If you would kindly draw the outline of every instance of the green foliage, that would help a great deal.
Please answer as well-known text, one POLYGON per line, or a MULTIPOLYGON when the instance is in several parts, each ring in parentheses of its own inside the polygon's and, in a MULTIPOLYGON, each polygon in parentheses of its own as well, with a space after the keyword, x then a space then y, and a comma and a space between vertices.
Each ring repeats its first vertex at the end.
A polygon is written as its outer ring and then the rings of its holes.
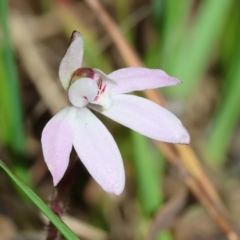
POLYGON ((158 62, 158 67, 165 69, 168 73, 182 80, 184 84, 176 88, 167 89, 168 94, 177 97, 188 97, 198 86, 199 82, 204 76, 214 53, 215 48, 224 29, 224 24, 229 13, 230 8, 233 1, 220 1, 216 0, 208 1, 203 1, 198 10, 192 10, 193 1, 175 1, 166 1, 166 10, 161 38, 161 46, 159 46, 158 59, 154 59, 158 62))
POLYGON ((156 25, 156 30, 159 34, 159 41, 154 46, 150 46, 145 60, 149 67, 157 67, 166 70, 169 74, 177 77, 183 81, 182 85, 177 87, 164 89, 163 91, 170 96, 190 102, 195 96, 193 94, 199 86, 199 82, 203 79, 212 63, 218 58, 221 60, 220 65, 221 69, 218 73, 223 79, 222 91, 223 95, 210 129, 209 134, 209 139, 206 145, 206 151, 209 162, 214 167, 222 167, 225 161, 228 148, 239 118, 239 109, 238 105, 239 99, 239 80, 240 76, 239 67, 239 61, 240 49, 239 45, 240 39, 239 25, 240 17, 238 10, 240 6, 238 1, 223 1, 213 0, 209 1, 205 0, 197 5, 195 1, 179 1, 175 0, 171 1, 161 1, 153 0, 153 6, 161 7, 163 9, 154 10, 155 21, 159 21, 159 15, 161 15, 161 24, 156 25))
POLYGON ((217 115, 212 127, 213 129, 210 136, 210 139, 207 145, 207 150, 208 158, 210 159, 210 163, 215 167, 223 167, 225 161, 225 157, 231 140, 232 134, 233 134, 239 119, 240 115, 240 109, 239 105, 240 99, 240 93, 239 95, 240 87, 240 45, 238 51, 236 51, 236 55, 232 64, 233 64, 228 71, 226 78, 226 80, 229 84, 227 91, 221 104, 217 115))
POLYGON ((0 166, 7 174, 12 180, 13 182, 19 186, 19 187, 28 197, 39 209, 56 227, 63 236, 68 240, 78 240, 79 238, 62 222, 46 205, 38 196, 13 173, 12 173, 10 169, 8 169, 6 165, 0 160, 0 166))
POLYGON ((0 45, 0 84, 0 122, 4 127, 0 127, 0 136, 4 144, 10 148, 15 154, 24 154, 25 150, 25 141, 24 128, 23 124, 21 103, 20 96, 20 91, 19 82, 17 74, 17 70, 15 61, 13 51, 8 25, 8 11, 7 4, 6 0, 2 0, 4 1, 0 1, 0 13, 2 32, 3 35, 2 42, 0 45))
POLYGON ((211 165, 218 168, 223 168, 226 159, 226 155, 231 141, 232 136, 237 125, 239 121, 240 113, 239 103, 240 99, 239 95, 240 85, 240 38, 239 26, 240 16, 238 10, 240 6, 239 2, 237 2, 231 6, 231 12, 228 17, 227 21, 224 24, 224 33, 222 34, 221 45, 220 57, 222 69, 223 76, 222 97, 218 109, 217 113, 212 124, 212 130, 209 135, 210 135, 209 141, 207 143, 207 156, 209 160, 211 165))
POLYGON ((133 149, 134 159, 134 165, 136 173, 137 186, 140 199, 142 205, 143 211, 148 217, 155 212, 160 206, 163 201, 163 197, 161 187, 161 183, 163 176, 163 165, 164 161, 162 157, 150 144, 145 137, 137 133, 132 132, 133 149))

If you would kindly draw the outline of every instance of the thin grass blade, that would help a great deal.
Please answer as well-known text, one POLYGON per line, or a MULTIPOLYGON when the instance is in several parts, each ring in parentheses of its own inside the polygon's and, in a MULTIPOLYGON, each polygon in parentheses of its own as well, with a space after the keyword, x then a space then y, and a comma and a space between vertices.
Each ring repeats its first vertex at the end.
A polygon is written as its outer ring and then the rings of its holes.
POLYGON ((12 180, 31 200, 39 209, 56 227, 67 240, 78 240, 79 238, 62 222, 47 206, 30 188, 26 185, 9 169, 7 167, 0 159, 0 166, 7 174, 12 180))
POLYGON ((155 212, 160 206, 163 201, 163 194, 161 188, 161 183, 163 176, 163 165, 164 161, 163 160, 158 153, 154 151, 154 147, 149 145, 149 143, 145 137, 137 133, 132 132, 133 149, 134 157, 134 163, 136 174, 137 185, 140 199, 144 213, 149 216, 155 212))

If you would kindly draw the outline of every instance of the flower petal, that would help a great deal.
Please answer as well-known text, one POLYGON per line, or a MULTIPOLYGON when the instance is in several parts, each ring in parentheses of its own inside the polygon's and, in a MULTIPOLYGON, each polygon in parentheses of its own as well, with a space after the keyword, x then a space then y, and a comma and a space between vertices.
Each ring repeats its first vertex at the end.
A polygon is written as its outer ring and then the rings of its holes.
POLYGON ((112 89, 112 93, 117 94, 122 93, 126 93, 134 91, 141 91, 147 89, 151 89, 175 85, 181 83, 181 81, 175 78, 173 78, 166 74, 164 71, 156 69, 151 69, 140 67, 131 67, 127 68, 124 68, 113 72, 108 75, 108 77, 114 80, 119 84, 112 89))
POLYGON ((72 104, 77 107, 81 107, 86 106, 89 102, 93 102, 94 100, 97 95, 99 89, 97 84, 93 79, 87 78, 81 78, 73 83, 70 87, 68 93, 69 99, 72 104))
POLYGON ((107 110, 103 111, 101 107, 94 105, 90 104, 89 107, 97 111, 119 123, 141 134, 156 140, 173 143, 177 143, 188 144, 190 140, 189 134, 183 126, 181 122, 177 117, 167 110, 160 106, 155 103, 143 98, 131 95, 121 94, 123 95, 116 95, 112 96, 113 106, 107 110))
POLYGON ((43 131, 41 140, 42 144, 43 153, 45 161, 51 173, 53 178, 54 186, 56 186, 63 176, 67 168, 69 161, 69 157, 72 149, 72 145, 74 133, 74 123, 76 115, 76 109, 73 107, 66 107, 58 113, 48 122, 43 131))
POLYGON ((99 119, 89 110, 86 108, 78 109, 76 125, 75 126, 75 135, 73 143, 75 149, 82 162, 83 162, 89 172, 93 177, 102 187, 106 191, 118 195, 122 192, 125 184, 125 177, 123 164, 121 156, 117 146, 113 138, 109 132, 99 119))
POLYGON ((84 42, 82 36, 79 32, 75 31, 72 34, 69 47, 68 47, 67 51, 60 64, 59 71, 59 77, 62 84, 65 90, 68 89, 72 75, 74 71, 81 67, 83 57, 84 49, 84 42))

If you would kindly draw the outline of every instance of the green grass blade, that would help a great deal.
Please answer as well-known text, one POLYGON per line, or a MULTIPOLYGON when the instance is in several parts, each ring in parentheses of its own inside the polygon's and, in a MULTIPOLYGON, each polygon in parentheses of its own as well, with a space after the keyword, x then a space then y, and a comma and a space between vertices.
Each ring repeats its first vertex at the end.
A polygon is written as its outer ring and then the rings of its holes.
MULTIPOLYGON (((4 64, 4 61, 2 57, 2 50, 0 47, 0 140, 4 146, 6 146, 13 150, 10 154, 12 157, 17 155, 20 153, 21 156, 23 150, 22 148, 21 151, 14 152, 19 148, 14 147, 14 144, 12 139, 15 137, 15 131, 14 133, 15 127, 12 118, 14 117, 13 112, 11 106, 11 96, 9 93, 9 89, 8 84, 6 80, 6 73, 4 64)), ((23 158, 22 160, 20 155, 19 157, 20 161, 14 162, 13 160, 13 166, 14 172, 16 172, 18 176, 20 176, 24 181, 26 183, 32 187, 32 183, 30 175, 29 175, 27 170, 24 166, 24 160, 23 158)))
POLYGON ((188 30, 185 35, 181 43, 179 50, 168 62, 169 67, 167 68, 170 74, 180 79, 185 83, 177 88, 173 88, 167 89, 168 92, 176 97, 189 95, 198 85, 199 80, 202 78, 209 64, 212 55, 216 45, 219 41, 219 37, 220 37, 224 28, 224 24, 229 13, 230 8, 233 2, 232 0, 227 1, 211 0, 212 1, 204 0, 197 14, 196 21, 192 24, 188 24, 188 30))
POLYGON ((184 37, 187 33, 188 27, 189 13, 191 9, 192 5, 192 0, 178 1, 166 1, 166 16, 164 20, 162 35, 161 37, 163 42, 162 47, 160 44, 159 54, 161 57, 161 61, 158 61, 167 72, 171 65, 170 63, 175 59, 179 46, 183 41, 184 37))
POLYGON ((158 156, 160 155, 154 152, 154 147, 150 148, 149 143, 145 137, 137 133, 132 132, 132 138, 134 149, 133 147, 134 159, 134 163, 136 174, 137 185, 140 199, 144 213, 149 216, 157 210, 163 201, 163 198, 160 184, 162 179, 162 170, 164 161, 158 156))
POLYGON ((221 58, 222 66, 226 68, 229 68, 232 64, 232 60, 235 56, 236 50, 238 48, 240 40, 240 33, 239 28, 240 16, 239 12, 240 6, 240 1, 236 1, 234 5, 232 5, 231 11, 226 22, 225 23, 223 34, 221 38, 222 39, 220 47, 221 53, 221 58))
POLYGON ((6 77, 6 73, 5 68, 3 62, 1 51, 3 49, 0 49, 0 139, 5 146, 9 146, 11 143, 12 135, 13 135, 11 126, 10 122, 11 124, 10 116, 11 118, 11 113, 10 111, 11 107, 9 99, 8 90, 7 81, 5 81, 6 77))
POLYGON ((240 88, 240 46, 236 54, 236 61, 233 61, 233 65, 229 70, 228 76, 226 77, 226 81, 229 85, 224 97, 222 104, 220 106, 219 112, 216 117, 215 121, 213 124, 213 129, 211 134, 210 139, 207 145, 207 155, 209 159, 210 164, 216 167, 222 167, 225 161, 226 153, 230 143, 231 137, 240 117, 240 109, 239 104, 240 100, 240 96, 239 92, 240 88))
POLYGON ((25 150, 25 146, 26 144, 23 123, 22 110, 21 105, 20 90, 16 67, 15 62, 9 30, 8 25, 8 8, 6 0, 2 0, 0 3, 0 14, 1 24, 3 36, 3 42, 1 46, 1 59, 3 62, 4 68, 6 73, 5 78, 1 79, 0 89, 0 94, 3 94, 2 91, 6 91, 5 94, 9 95, 2 104, 6 101, 6 106, 8 113, 9 111, 10 116, 6 116, 9 120, 9 128, 12 129, 8 131, 12 131, 11 146, 12 150, 17 153, 24 154, 25 150), (5 83, 5 87, 3 89, 2 87, 5 83))
POLYGON ((198 11, 194 12, 194 16, 189 15, 193 13, 192 1, 164 1, 165 11, 163 21, 163 25, 160 31, 161 32, 161 36, 155 47, 151 47, 148 51, 146 62, 149 67, 158 67, 162 68, 170 74, 182 80, 184 84, 179 85, 177 88, 169 88, 163 90, 175 98, 180 97, 188 97, 198 86, 208 67, 217 45, 219 44, 219 38, 223 32, 226 20, 233 4, 233 0, 226 1, 212 0, 201 1, 198 11))
POLYGON ((47 218, 51 221, 66 239, 71 240, 78 240, 79 238, 62 222, 47 206, 34 192, 19 179, 16 175, 12 173, 2 161, 0 161, 0 166, 14 182, 14 183, 18 185, 18 186, 32 201, 40 210, 43 214, 45 214, 47 218))
POLYGON ((157 41, 148 48, 144 62, 145 62, 146 66, 153 68, 159 68, 163 69, 168 72, 171 66, 172 62, 175 58, 180 44, 181 43, 187 29, 187 24, 189 12, 192 5, 192 1, 190 0, 180 1, 176 0, 168 1, 165 0, 161 1, 157 0, 153 0, 152 3, 153 14, 155 25, 156 31, 159 35, 157 41))

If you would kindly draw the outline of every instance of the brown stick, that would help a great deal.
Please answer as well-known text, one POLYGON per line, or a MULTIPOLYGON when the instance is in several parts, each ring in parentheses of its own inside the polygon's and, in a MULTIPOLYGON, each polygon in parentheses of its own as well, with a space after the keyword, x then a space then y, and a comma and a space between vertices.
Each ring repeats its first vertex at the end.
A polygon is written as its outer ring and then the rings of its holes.
MULTIPOLYGON (((239 239, 231 224, 226 217, 226 211, 216 191, 210 181, 204 173, 196 155, 190 146, 179 145, 175 145, 175 150, 169 145, 157 142, 159 148, 171 162, 177 163, 181 169, 183 169, 185 173, 183 178, 185 182, 201 203, 205 206, 209 213, 215 220, 227 236, 229 240, 239 239)), ((137 54, 125 39, 116 23, 111 18, 107 13, 98 0, 85 0, 88 5, 89 5, 103 25, 115 43, 127 66, 143 66, 142 62, 137 54)), ((144 93, 147 98, 161 105, 165 106, 165 100, 160 94, 160 93, 154 90, 145 90, 144 93)))

